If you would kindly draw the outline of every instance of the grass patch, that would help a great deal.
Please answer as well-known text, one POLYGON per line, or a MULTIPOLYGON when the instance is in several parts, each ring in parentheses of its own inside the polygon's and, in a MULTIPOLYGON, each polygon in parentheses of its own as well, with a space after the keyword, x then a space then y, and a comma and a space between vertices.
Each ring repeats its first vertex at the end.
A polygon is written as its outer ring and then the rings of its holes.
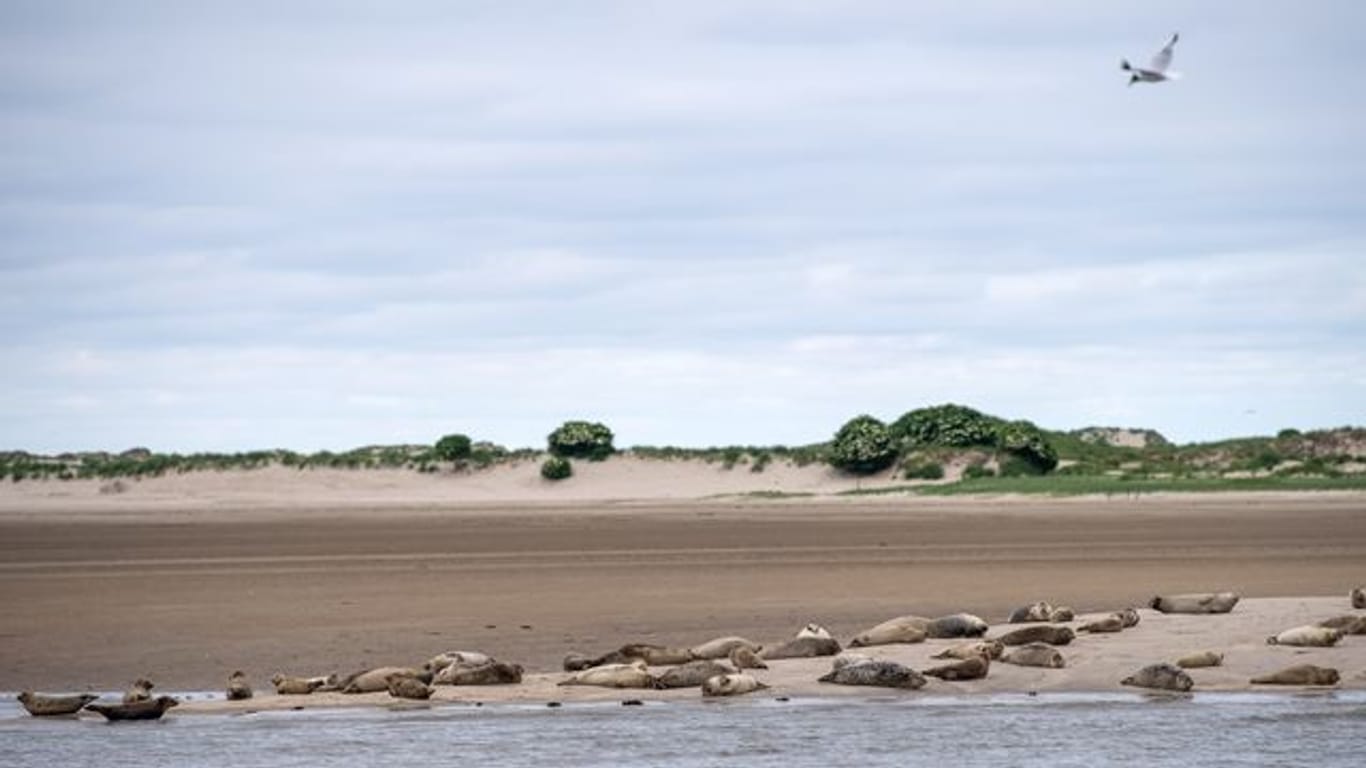
POLYGON ((1121 495, 1166 492, 1294 491, 1366 490, 1366 476, 1359 475, 1332 477, 1276 476, 1241 478, 1208 477, 1204 478, 1129 478, 1119 477, 1054 475, 1033 477, 976 478, 946 485, 920 486, 908 489, 920 495, 941 496, 984 494, 1025 494, 1067 496, 1084 495, 1121 495))

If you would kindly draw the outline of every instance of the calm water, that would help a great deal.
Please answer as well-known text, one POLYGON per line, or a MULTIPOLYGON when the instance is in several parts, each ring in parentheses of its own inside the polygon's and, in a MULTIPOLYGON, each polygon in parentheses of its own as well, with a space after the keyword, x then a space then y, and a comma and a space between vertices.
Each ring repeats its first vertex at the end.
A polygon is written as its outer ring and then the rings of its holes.
POLYGON ((99 764, 151 766, 360 766, 447 763, 489 766, 801 766, 943 764, 957 766, 1095 766, 1099 764, 1358 767, 1366 764, 1366 691, 1314 695, 1204 694, 1191 698, 1151 699, 1129 694, 897 698, 854 700, 795 699, 788 702, 752 698, 717 702, 651 703, 639 708, 610 704, 571 704, 558 709, 520 705, 472 706, 452 705, 405 711, 367 709, 222 715, 169 715, 162 722, 111 724, 93 719, 42 720, 28 717, 11 699, 0 705, 0 766, 99 764))

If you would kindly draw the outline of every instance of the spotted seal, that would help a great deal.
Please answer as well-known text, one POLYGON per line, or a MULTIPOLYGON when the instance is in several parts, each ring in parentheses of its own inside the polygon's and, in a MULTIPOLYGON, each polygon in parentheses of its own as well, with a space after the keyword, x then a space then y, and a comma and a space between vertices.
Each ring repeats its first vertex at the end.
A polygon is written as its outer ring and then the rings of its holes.
POLYGON ((1358 609, 1366 609, 1366 588, 1357 587, 1352 589, 1349 595, 1350 602, 1353 608, 1358 609))
POLYGON ((1341 630, 1346 635, 1359 635, 1366 634, 1366 616, 1354 615, 1341 615, 1318 622, 1316 626, 1341 630))
POLYGON ((759 653, 760 658, 766 660, 773 660, 797 658, 807 658, 836 655, 841 652, 842 648, 838 642, 832 638, 825 638, 812 636, 798 637, 774 646, 765 646, 759 653))
POLYGON ((1000 658, 1005 647, 999 640, 980 640, 971 642, 959 643, 930 656, 935 659, 964 659, 984 655, 993 660, 1000 658))
POLYGON ((753 669, 768 669, 768 667, 756 652, 749 648, 744 646, 737 646, 731 650, 728 659, 736 670, 753 669))
POLYGON ((727 658, 732 650, 737 647, 746 647, 757 654, 761 649, 760 645, 742 637, 734 636, 728 636, 714 639, 692 647, 689 650, 693 658, 713 660, 727 658))
POLYGON ((1092 619, 1081 624, 1077 629, 1078 632, 1103 633, 1114 633, 1119 632, 1125 628, 1124 619, 1119 614, 1115 613, 1106 616, 1092 619))
POLYGON ((277 673, 270 679, 278 695, 306 695, 311 694, 320 688, 324 682, 322 678, 304 678, 288 676, 277 673))
POLYGON ((151 690, 156 686, 151 681, 144 678, 139 678, 127 689, 123 695, 122 700, 123 704, 129 704, 151 700, 151 690))
POLYGON ((415 700, 426 700, 430 698, 433 692, 432 688, 415 677, 407 674, 392 674, 386 677, 386 689, 391 697, 415 700))
POLYGON ((245 675, 241 670, 236 670, 229 676, 226 687, 226 698, 231 701, 251 699, 253 695, 253 691, 247 682, 245 675))
POLYGON ((830 672, 819 678, 819 682, 856 686, 869 686, 917 690, 927 684, 926 678, 913 669, 892 661, 873 660, 835 666, 830 672))
POLYGON ((710 678, 734 673, 736 670, 721 662, 710 660, 694 660, 669 669, 657 676, 656 681, 657 687, 666 689, 698 687, 710 678))
POLYGON ((492 685, 517 684, 522 682, 524 670, 521 665, 502 662, 490 659, 486 663, 472 665, 456 664, 449 665, 434 676, 432 685, 492 685))
POLYGON ((355 694, 383 692, 388 690, 388 677, 393 676, 405 676, 415 678, 425 684, 430 682, 432 678, 431 673, 416 668, 406 667, 394 667, 390 666, 371 669, 356 673, 346 679, 341 689, 342 693, 349 694, 355 694))
POLYGON ((1190 691, 1194 684, 1193 679, 1183 669, 1168 663, 1160 663, 1145 666, 1137 672, 1121 681, 1122 685, 1161 690, 1168 690, 1182 692, 1190 691))
POLYGON ((922 670, 923 675, 939 678, 946 681, 971 680, 985 678, 990 668, 990 660, 985 654, 973 657, 959 660, 943 665, 922 670))

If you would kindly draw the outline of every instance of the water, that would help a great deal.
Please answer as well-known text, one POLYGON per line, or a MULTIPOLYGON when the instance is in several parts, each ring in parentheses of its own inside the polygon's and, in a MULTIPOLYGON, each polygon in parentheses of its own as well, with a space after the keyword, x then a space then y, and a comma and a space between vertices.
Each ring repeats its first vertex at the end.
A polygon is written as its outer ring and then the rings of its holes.
POLYGON ((140 766, 317 766, 345 768, 386 764, 477 764, 481 766, 779 766, 793 768, 854 764, 861 766, 947 765, 1093 767, 1102 764, 1338 767, 1363 765, 1366 727, 1366 691, 1305 695, 1267 694, 1210 694, 1168 699, 1126 694, 956 697, 910 696, 853 700, 797 699, 786 702, 755 698, 709 702, 651 703, 639 708, 614 703, 569 704, 557 709, 527 705, 445 705, 402 711, 367 709, 288 711, 238 715, 171 715, 161 722, 112 724, 89 718, 48 720, 27 717, 10 696, 0 707, 0 765, 136 764, 140 766))

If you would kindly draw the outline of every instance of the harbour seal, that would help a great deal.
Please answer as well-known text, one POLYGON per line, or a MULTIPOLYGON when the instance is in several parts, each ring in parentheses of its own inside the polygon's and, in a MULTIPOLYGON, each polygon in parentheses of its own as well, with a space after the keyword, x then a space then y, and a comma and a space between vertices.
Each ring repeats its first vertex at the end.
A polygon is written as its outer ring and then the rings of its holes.
POLYGON ((923 675, 939 678, 946 681, 967 680, 986 678, 990 665, 990 659, 983 654, 975 657, 959 660, 921 671, 923 675))
POLYGON ((730 652, 728 659, 736 670, 753 669, 768 669, 768 667, 756 652, 747 647, 742 646, 738 646, 730 652))
POLYGON ((1144 667, 1134 674, 1121 680, 1122 685, 1162 690, 1185 692, 1190 691, 1194 684, 1193 679, 1182 669, 1174 665, 1166 663, 1159 663, 1144 667))
POLYGON ((734 673, 736 670, 721 662, 710 660, 694 660, 667 670, 656 678, 657 687, 665 689, 699 687, 710 678, 734 673))
POLYGON ((1359 635, 1366 634, 1366 616, 1350 615, 1342 615, 1318 622, 1316 626, 1341 630, 1346 635, 1359 635))
POLYGON ((334 672, 324 676, 315 676, 306 679, 314 683, 318 686, 314 689, 318 692, 323 692, 340 691, 342 687, 342 679, 338 673, 334 672))
POLYGON ((1040 642, 1052 645, 1068 645, 1075 637, 1074 631, 1069 627, 1046 624, 1038 624, 1017 629, 995 638, 999 642, 1006 646, 1014 646, 1040 642))
POLYGON ((348 678, 342 688, 342 693, 353 694, 383 692, 388 690, 388 678, 394 675, 412 677, 417 679, 424 683, 428 683, 432 678, 431 674, 411 667, 394 667, 390 666, 371 669, 356 673, 348 678))
POLYGON ((91 703, 85 708, 103 715, 108 721, 122 721, 153 720, 160 719, 165 712, 170 708, 178 705, 178 701, 172 697, 163 695, 152 699, 120 704, 107 704, 91 703))
POLYGON ((233 672, 228 679, 226 689, 226 698, 231 701, 251 699, 253 695, 253 691, 247 682, 244 673, 239 670, 233 672))
POLYGON ((836 655, 841 652, 842 648, 838 642, 831 638, 824 638, 811 636, 795 638, 775 646, 766 646, 759 653, 760 658, 766 660, 772 660, 796 658, 807 658, 836 655))
POLYGON ((983 655, 993 660, 1001 657, 1005 646, 998 640, 981 640, 971 642, 961 643, 951 646, 935 654, 930 658, 941 659, 965 659, 983 655))
POLYGON ((915 616, 904 616, 890 619, 860 633, 850 641, 850 647, 862 647, 898 643, 919 643, 925 641, 930 620, 915 616))
POLYGON ((1356 609, 1366 609, 1366 588, 1358 587, 1352 589, 1349 595, 1352 607, 1356 609))
POLYGON ((423 669, 430 672, 434 675, 451 664, 462 664, 470 666, 486 663, 492 660, 490 656, 484 653, 476 651, 447 651, 436 655, 423 664, 423 669))
POLYGON ((431 697, 433 689, 413 676, 405 674, 391 674, 386 679, 387 692, 393 697, 398 698, 417 700, 426 700, 431 697))
POLYGON ((287 676, 277 673, 270 679, 278 695, 306 695, 311 694, 322 686, 323 678, 304 678, 287 676))
POLYGON ((1053 646, 1043 643, 1031 643, 1021 646, 1017 646, 1006 652, 1000 658, 1000 662, 1021 666, 1055 668, 1061 668, 1065 666, 1065 661, 1061 653, 1053 646))
POLYGON ((608 664, 581 671, 558 683, 559 686, 582 685, 616 688, 656 688, 655 678, 649 674, 646 663, 638 660, 629 664, 608 664))
POLYGON ((1221 593, 1202 593, 1165 596, 1154 596, 1148 606, 1163 613, 1196 614, 1218 614, 1230 612, 1240 599, 1238 594, 1230 592, 1221 593))
POLYGON ((1008 623, 1021 623, 1048 622, 1055 608, 1048 602, 1041 601, 1015 609, 1009 616, 1008 623))
POLYGON ((1140 622, 1140 615, 1134 607, 1129 607, 1113 613, 1121 618, 1125 629, 1135 626, 1140 622))
POLYGON ((155 686, 152 682, 144 678, 139 678, 127 689, 123 695, 122 700, 123 704, 129 704, 151 700, 151 691, 155 686))
POLYGON ((946 638, 966 638, 983 636, 989 628, 988 622, 975 615, 967 613, 959 613, 936 618, 930 621, 926 627, 926 633, 928 637, 941 639, 946 638))
POLYGON ((1341 678, 1337 669, 1321 667, 1311 664, 1300 664, 1291 666, 1270 674, 1252 678, 1249 682, 1256 684, 1309 685, 1322 685, 1327 686, 1336 685, 1341 678))
POLYGON ((1116 613, 1104 617, 1093 619, 1084 623, 1076 629, 1079 632, 1106 633, 1115 633, 1120 631, 1125 628, 1124 620, 1120 615, 1116 613))
POLYGON ((770 687, 747 673, 734 673, 714 676, 704 681, 701 688, 703 697, 719 697, 741 695, 768 688, 770 687))
POLYGON ((30 715, 43 717, 75 714, 87 705, 99 698, 96 694, 55 695, 24 691, 16 697, 30 715))
POLYGON ((725 659, 735 647, 746 647, 757 654, 761 649, 760 645, 742 637, 729 636, 714 639, 690 648, 691 655, 696 659, 725 659))
POLYGON ((907 689, 919 689, 927 683, 926 678, 916 671, 901 664, 890 661, 865 661, 852 664, 841 664, 834 667, 831 672, 819 678, 819 682, 844 685, 881 687, 907 689))
POLYGON ((796 633, 796 638, 804 638, 808 637, 812 638, 829 639, 833 639, 832 635, 826 628, 819 624, 809 623, 796 633))
POLYGON ((617 653, 628 660, 641 659, 651 666, 662 666, 682 664, 694 659, 692 653, 689 649, 675 648, 652 644, 634 643, 621 646, 617 653))
POLYGON ((1273 636, 1267 638, 1266 642, 1271 645, 1280 645, 1304 647, 1330 647, 1336 644, 1344 634, 1342 630, 1318 626, 1304 625, 1285 630, 1273 636))
POLYGON ((1075 612, 1070 606, 1061 606, 1055 608, 1049 613, 1048 621, 1052 623, 1063 623, 1072 621, 1075 617, 1075 612))
POLYGON ((1187 655, 1182 657, 1176 661, 1176 665, 1184 669, 1221 666, 1224 657, 1223 653, 1212 651, 1204 651, 1187 655))
POLYGON ((832 659, 832 669, 837 670, 845 666, 871 662, 877 660, 872 657, 865 654, 857 653, 843 653, 832 659))
POLYGON ((469 665, 452 663, 437 673, 433 680, 433 684, 450 685, 482 685, 517 684, 522 682, 524 671, 522 665, 500 662, 490 659, 487 663, 469 665))

